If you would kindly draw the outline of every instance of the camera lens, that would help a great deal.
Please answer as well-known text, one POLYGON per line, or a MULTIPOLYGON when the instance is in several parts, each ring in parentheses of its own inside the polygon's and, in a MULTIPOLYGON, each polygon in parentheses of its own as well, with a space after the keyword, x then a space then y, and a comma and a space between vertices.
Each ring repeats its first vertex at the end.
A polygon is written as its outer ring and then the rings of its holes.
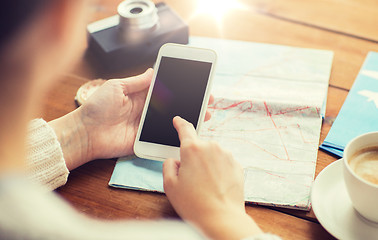
POLYGON ((142 12, 144 10, 142 8, 138 7, 132 9, 131 8, 130 13, 134 14, 138 14, 142 12))
POLYGON ((152 1, 148 0, 127 0, 122 2, 118 6, 119 22, 119 26, 122 31, 127 32, 131 30, 138 29, 142 30, 150 28, 156 25, 158 21, 157 9, 152 1))

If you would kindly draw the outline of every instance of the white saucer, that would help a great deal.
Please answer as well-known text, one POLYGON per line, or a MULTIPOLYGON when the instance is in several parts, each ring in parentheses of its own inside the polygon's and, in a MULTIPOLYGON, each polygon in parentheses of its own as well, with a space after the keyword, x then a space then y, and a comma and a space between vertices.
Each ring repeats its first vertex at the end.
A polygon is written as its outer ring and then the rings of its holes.
POLYGON ((341 159, 327 166, 318 176, 313 184, 311 196, 312 206, 314 212, 321 225, 331 234, 338 239, 347 240, 378 240, 378 224, 369 222, 361 217, 353 208, 343 179, 343 164, 341 159))

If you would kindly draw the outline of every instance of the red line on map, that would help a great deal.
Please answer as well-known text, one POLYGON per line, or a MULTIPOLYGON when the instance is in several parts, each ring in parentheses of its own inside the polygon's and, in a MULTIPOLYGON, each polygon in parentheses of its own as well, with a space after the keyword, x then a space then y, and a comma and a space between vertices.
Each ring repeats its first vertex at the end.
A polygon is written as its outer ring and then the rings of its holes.
MULTIPOLYGON (((246 130, 242 129, 238 130, 228 129, 230 130, 225 130, 223 131, 232 132, 248 132, 253 133, 251 132, 255 132, 268 131, 277 129, 273 127, 273 128, 257 129, 246 130)), ((285 126, 280 126, 277 128, 282 129, 286 129, 289 127, 285 126)), ((222 132, 222 130, 217 131, 220 132, 222 132)), ((291 127, 295 127, 293 126, 288 126, 291 127)))
MULTIPOLYGON (((220 101, 215 104, 214 105, 213 109, 222 110, 227 110, 233 108, 235 108, 240 105, 247 102, 248 103, 250 103, 250 106, 245 109, 244 108, 241 112, 234 116, 225 120, 217 126, 215 127, 211 127, 207 129, 210 131, 214 131, 221 126, 225 125, 228 122, 239 117, 239 116, 243 114, 247 111, 251 110, 253 107, 252 101, 248 101, 250 100, 246 101, 241 101, 230 105, 226 107, 221 107, 223 108, 216 107, 217 104, 221 102, 220 101)), ((223 101, 222 99, 221 101, 223 101)))
POLYGON ((304 143, 308 143, 309 144, 314 143, 305 139, 300 125, 298 123, 297 126, 299 130, 301 137, 304 143))
MULTIPOLYGON (((252 102, 251 101, 245 100, 246 101, 241 101, 230 105, 225 107, 216 107, 217 104, 216 104, 213 106, 208 108, 213 109, 222 110, 226 110, 237 107, 237 106, 242 104, 246 102, 250 102, 252 106, 252 102)), ((219 103, 218 101, 217 103, 219 103)))
POLYGON ((265 171, 265 173, 267 173, 269 175, 284 179, 286 179, 286 177, 280 176, 281 175, 270 173, 272 172, 265 171))
POLYGON ((229 138, 231 139, 243 142, 243 143, 246 142, 249 144, 250 144, 258 148, 264 152, 265 152, 270 155, 271 155, 276 158, 280 160, 285 160, 287 159, 283 159, 276 155, 271 152, 270 152, 256 144, 255 143, 248 140, 243 140, 236 138, 229 138))
POLYGON ((269 110, 268 106, 266 102, 264 102, 265 108, 266 108, 267 116, 269 116, 275 128, 276 129, 281 141, 283 147, 285 151, 287 158, 287 160, 290 160, 290 158, 286 147, 283 140, 280 132, 276 124, 273 119, 270 111, 269 110))
POLYGON ((299 108, 293 109, 292 109, 285 111, 280 111, 272 115, 280 115, 292 112, 296 112, 308 109, 311 107, 308 106, 306 107, 299 108))

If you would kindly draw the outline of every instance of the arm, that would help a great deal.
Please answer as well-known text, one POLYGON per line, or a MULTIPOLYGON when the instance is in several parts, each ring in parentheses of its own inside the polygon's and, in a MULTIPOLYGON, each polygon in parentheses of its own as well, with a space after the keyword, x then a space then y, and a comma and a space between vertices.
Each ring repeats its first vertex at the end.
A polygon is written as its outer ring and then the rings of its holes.
POLYGON ((107 81, 84 105, 72 112, 62 117, 47 123, 41 119, 32 120, 28 129, 27 148, 27 167, 29 178, 35 182, 41 183, 50 189, 54 189, 63 185, 66 183, 69 171, 91 160, 98 158, 111 158, 131 154, 136 131, 148 88, 152 77, 152 70, 148 70, 143 74, 135 77, 124 79, 118 79, 107 81))
POLYGON ((177 212, 183 219, 193 223, 212 239, 222 240, 241 239, 251 236, 261 234, 261 230, 254 221, 245 211, 243 190, 244 182, 243 171, 241 167, 233 158, 231 154, 220 148, 218 144, 199 140, 192 125, 179 117, 174 117, 173 124, 178 132, 181 144, 180 148, 181 162, 174 159, 169 159, 165 161, 163 166, 164 188, 168 198, 177 212))
POLYGON ((84 164, 90 160, 90 154, 88 151, 88 135, 86 129, 81 120, 79 116, 80 114, 78 108, 76 110, 62 117, 49 122, 48 124, 54 131, 60 144, 64 157, 65 163, 68 169, 71 170, 83 164, 84 164))
POLYGON ((118 240, 133 240, 137 239, 142 240, 158 239, 175 240, 179 239, 192 240, 197 240, 204 239, 201 234, 197 232, 195 228, 181 221, 106 221, 90 218, 78 212, 61 198, 53 192, 46 192, 38 186, 30 184, 30 182, 23 179, 18 175, 11 176, 0 176, 0 239, 56 239, 60 240, 65 239, 90 239, 103 240, 107 239, 118 240))

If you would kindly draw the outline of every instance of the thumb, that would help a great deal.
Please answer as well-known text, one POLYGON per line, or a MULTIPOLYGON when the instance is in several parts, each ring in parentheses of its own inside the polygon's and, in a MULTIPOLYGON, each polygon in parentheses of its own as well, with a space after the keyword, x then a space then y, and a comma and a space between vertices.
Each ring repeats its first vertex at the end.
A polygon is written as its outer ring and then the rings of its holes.
POLYGON ((126 95, 137 92, 147 89, 150 85, 153 75, 153 70, 149 67, 143 74, 136 76, 128 78, 123 79, 119 79, 121 82, 123 89, 124 94, 126 95))
POLYGON ((175 159, 168 159, 164 161, 163 166, 163 181, 164 189, 166 193, 170 191, 176 184, 178 180, 178 171, 180 167, 180 161, 175 159))

